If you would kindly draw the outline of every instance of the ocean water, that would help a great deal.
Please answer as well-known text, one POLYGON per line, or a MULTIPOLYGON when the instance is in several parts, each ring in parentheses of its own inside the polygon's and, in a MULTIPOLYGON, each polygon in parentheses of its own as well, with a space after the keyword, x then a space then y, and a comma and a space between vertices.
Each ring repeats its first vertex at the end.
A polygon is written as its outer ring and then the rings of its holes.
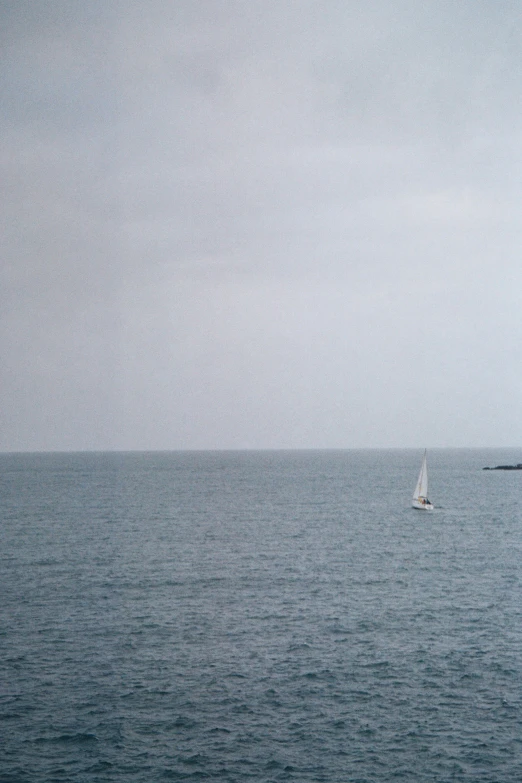
POLYGON ((519 450, 432 450, 428 455, 433 513, 417 512, 409 506, 423 453, 412 450, 369 451, 22 454, 0 455, 0 645, 2 674, 0 696, 0 782, 8 783, 193 781, 371 783, 439 781, 511 783, 522 779, 522 472, 482 471, 483 466, 522 461, 519 450))

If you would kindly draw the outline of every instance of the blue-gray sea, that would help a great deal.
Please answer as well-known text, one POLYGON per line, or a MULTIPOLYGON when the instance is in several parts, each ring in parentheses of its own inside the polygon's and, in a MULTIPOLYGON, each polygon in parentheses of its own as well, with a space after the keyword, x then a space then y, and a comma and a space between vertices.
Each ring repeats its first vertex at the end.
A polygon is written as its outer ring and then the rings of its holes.
POLYGON ((433 513, 412 510, 410 503, 422 456, 422 450, 28 454, 0 455, 0 643, 2 675, 0 697, 0 783, 199 781, 367 783, 441 781, 508 783, 522 781, 522 472, 482 471, 485 465, 522 462, 521 450, 435 450, 427 452, 433 513))

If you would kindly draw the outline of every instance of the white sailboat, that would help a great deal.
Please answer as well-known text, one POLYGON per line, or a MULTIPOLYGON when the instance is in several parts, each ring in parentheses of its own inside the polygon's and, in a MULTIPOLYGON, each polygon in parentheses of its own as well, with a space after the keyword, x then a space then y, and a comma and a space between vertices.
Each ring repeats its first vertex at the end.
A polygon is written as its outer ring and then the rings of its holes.
POLYGON ((434 506, 428 499, 428 480, 426 456, 426 450, 425 450, 418 479, 413 496, 412 506, 417 509, 426 510, 433 510, 434 506))

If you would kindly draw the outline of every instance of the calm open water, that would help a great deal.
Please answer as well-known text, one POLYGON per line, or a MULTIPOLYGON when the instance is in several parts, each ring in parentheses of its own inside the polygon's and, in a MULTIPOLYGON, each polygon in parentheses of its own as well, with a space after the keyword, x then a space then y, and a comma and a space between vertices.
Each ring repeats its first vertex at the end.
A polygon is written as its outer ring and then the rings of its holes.
POLYGON ((0 455, 0 643, 2 674, 0 697, 0 783, 197 781, 371 783, 439 781, 511 783, 522 779, 522 472, 481 471, 482 466, 522 461, 517 450, 435 450, 429 453, 430 495, 438 508, 430 514, 409 508, 422 451, 377 451, 24 454, 0 455))

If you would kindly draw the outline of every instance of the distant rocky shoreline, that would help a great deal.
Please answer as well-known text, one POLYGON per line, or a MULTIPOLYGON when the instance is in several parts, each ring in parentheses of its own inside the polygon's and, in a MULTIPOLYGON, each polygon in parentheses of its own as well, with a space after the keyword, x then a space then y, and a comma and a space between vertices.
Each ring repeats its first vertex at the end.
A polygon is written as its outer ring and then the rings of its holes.
POLYGON ((484 467, 483 470, 522 470, 522 463, 519 463, 515 465, 501 465, 494 467, 484 467))

